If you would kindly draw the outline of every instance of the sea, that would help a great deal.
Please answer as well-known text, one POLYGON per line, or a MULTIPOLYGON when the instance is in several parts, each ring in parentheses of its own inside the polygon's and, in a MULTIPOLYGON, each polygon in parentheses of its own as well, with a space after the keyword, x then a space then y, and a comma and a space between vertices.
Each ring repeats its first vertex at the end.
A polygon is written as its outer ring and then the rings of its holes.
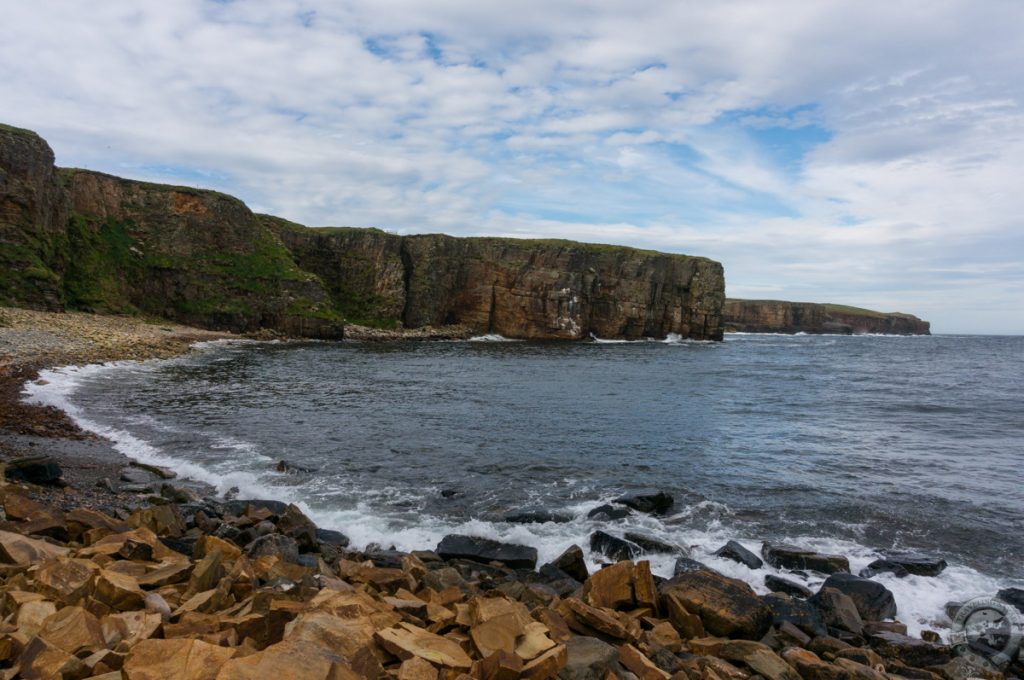
MULTIPOLYGON (((949 629, 943 605, 1024 585, 1024 337, 935 335, 910 337, 731 334, 722 342, 658 341, 517 342, 490 335, 459 342, 213 342, 177 359, 54 368, 24 388, 27 401, 61 407, 82 427, 109 438, 122 453, 211 485, 217 493, 295 502, 322 527, 343 531, 357 548, 431 549, 449 532, 476 535, 537 547, 542 563, 576 543, 594 567, 601 557, 588 550, 593 531, 644 533, 687 550, 692 557, 765 593, 764 577, 773 572, 817 588, 823 576, 790 574, 768 566, 754 570, 712 554, 730 539, 757 553, 763 541, 784 542, 848 556, 854 573, 889 549, 909 550, 942 556, 950 566, 938 577, 878 575, 895 594, 900 618, 912 632, 949 629), (676 505, 664 516, 637 514, 615 522, 588 519, 588 511, 625 494, 652 488, 672 493, 676 505), (504 521, 509 512, 543 510, 564 521, 527 524, 504 521)), ((653 572, 671 577, 674 557, 651 555, 653 572)))

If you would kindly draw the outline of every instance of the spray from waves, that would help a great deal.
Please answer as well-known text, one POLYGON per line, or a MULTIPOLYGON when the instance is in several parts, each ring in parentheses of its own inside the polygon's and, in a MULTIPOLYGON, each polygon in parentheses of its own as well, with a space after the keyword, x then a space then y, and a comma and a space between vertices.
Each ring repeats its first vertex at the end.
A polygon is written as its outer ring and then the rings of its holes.
MULTIPOLYGON (((432 548, 448 533, 474 534, 537 547, 541 562, 550 561, 573 543, 583 547, 591 568, 597 568, 600 557, 589 550, 589 535, 598 528, 616 533, 636 531, 685 548, 692 557, 725 574, 746 581, 757 591, 765 594, 764 577, 772 573, 800 582, 813 589, 820 586, 823 576, 804 577, 765 565, 757 571, 714 555, 715 549, 734 538, 756 553, 762 539, 791 542, 817 550, 848 555, 854 574, 878 556, 874 550, 859 543, 809 534, 785 536, 748 536, 727 505, 708 500, 681 506, 676 514, 663 518, 635 514, 615 524, 587 519, 587 511, 613 497, 571 501, 558 510, 573 517, 566 523, 517 524, 475 517, 455 517, 419 511, 424 502, 423 490, 388 488, 376 494, 336 488, 317 493, 303 483, 282 484, 283 478, 263 466, 262 471, 245 470, 239 462, 257 456, 267 457, 253 444, 237 439, 218 442, 226 454, 221 464, 201 463, 189 458, 189 450, 164 449, 121 426, 103 424, 74 404, 74 392, 85 382, 105 371, 147 371, 153 362, 122 362, 42 371, 40 381, 25 385, 25 396, 31 402, 63 409, 80 427, 110 439, 117 450, 130 458, 175 469, 180 475, 211 485, 219 494, 237 486, 241 498, 267 497, 295 503, 321 526, 346 532, 357 549, 373 543, 405 550, 432 548), (335 500, 344 494, 361 498, 353 507, 343 507, 335 500), (392 501, 409 501, 404 511, 386 508, 385 496, 392 501)), ((875 578, 895 593, 900 618, 914 635, 926 628, 941 629, 950 625, 942 610, 945 602, 990 594, 1010 584, 982 574, 965 566, 953 564, 937 578, 911 576, 901 579, 884 573, 875 578)), ((661 576, 672 576, 674 555, 650 555, 653 572, 661 576)))
POLYGON ((485 335, 474 336, 468 339, 468 342, 492 342, 496 343, 511 342, 522 342, 522 340, 512 338, 508 338, 499 334, 483 334, 485 335))

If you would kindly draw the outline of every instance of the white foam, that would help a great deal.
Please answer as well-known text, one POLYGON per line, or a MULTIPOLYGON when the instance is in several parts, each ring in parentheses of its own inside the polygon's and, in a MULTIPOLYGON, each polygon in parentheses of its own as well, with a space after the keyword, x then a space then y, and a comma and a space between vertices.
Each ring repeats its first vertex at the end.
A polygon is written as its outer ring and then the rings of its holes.
MULTIPOLYGON (((726 504, 706 500, 679 508, 675 514, 664 518, 635 514, 615 524, 587 519, 588 510, 613 498, 575 502, 563 509, 574 517, 568 523, 515 524, 474 519, 463 520, 426 515, 394 514, 374 508, 365 499, 351 509, 332 507, 331 499, 350 495, 342 489, 332 488, 314 496, 309 487, 283 485, 289 478, 269 470, 257 472, 238 469, 240 457, 249 460, 255 455, 268 460, 251 443, 223 436, 217 444, 236 454, 217 462, 204 464, 170 455, 126 430, 102 424, 87 416, 70 398, 85 380, 109 371, 150 369, 154 362, 116 362, 108 364, 42 370, 39 381, 26 383, 23 392, 28 402, 64 410, 79 427, 110 439, 119 452, 138 461, 167 467, 186 477, 207 483, 221 494, 237 486, 239 498, 272 498, 295 503, 322 527, 341 531, 350 537, 353 547, 364 548, 371 542, 404 550, 431 549, 448 533, 462 533, 532 546, 538 550, 540 563, 552 560, 572 544, 582 546, 590 568, 597 568, 599 557, 590 552, 588 540, 593 530, 604 529, 617 534, 627 530, 637 531, 689 549, 691 556, 726 575, 746 581, 759 593, 767 592, 763 577, 773 573, 817 589, 825 577, 812 575, 806 578, 766 565, 757 571, 712 554, 727 541, 734 538, 757 555, 761 541, 736 535, 729 522, 732 512, 726 504)), ((938 577, 878 575, 874 578, 893 591, 901 620, 913 636, 925 628, 942 630, 950 624, 943 611, 945 602, 993 594, 1001 588, 1024 585, 987 576, 965 565, 952 564, 938 577)), ((854 574, 880 555, 860 543, 812 535, 798 534, 771 538, 823 552, 847 555, 854 574)), ((675 555, 649 555, 653 573, 670 578, 674 567, 675 555)), ((403 492, 397 489, 377 489, 378 493, 361 495, 372 502, 400 499, 403 492)))
POLYGON ((519 339, 508 338, 499 334, 483 334, 485 335, 476 336, 469 338, 468 342, 523 342, 519 339))

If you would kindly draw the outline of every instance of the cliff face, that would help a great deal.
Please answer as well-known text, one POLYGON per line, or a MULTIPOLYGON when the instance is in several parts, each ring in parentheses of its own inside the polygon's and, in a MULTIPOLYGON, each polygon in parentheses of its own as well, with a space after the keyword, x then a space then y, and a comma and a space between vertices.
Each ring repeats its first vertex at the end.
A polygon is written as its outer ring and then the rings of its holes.
POLYGON ((19 304, 56 312, 64 307, 61 280, 67 254, 64 233, 67 215, 67 201, 58 181, 53 152, 44 140, 33 132, 0 124, 0 303, 19 304))
POLYGON ((725 303, 723 313, 725 329, 729 332, 756 332, 830 334, 859 334, 872 333, 902 335, 930 335, 930 324, 912 315, 900 313, 885 313, 839 305, 763 300, 727 299, 725 303))
POLYGON ((342 336, 342 321, 394 328, 454 324, 517 338, 545 339, 662 337, 670 333, 698 339, 721 339, 724 282, 721 265, 708 259, 562 241, 536 241, 432 235, 401 237, 370 229, 309 229, 275 217, 254 215, 241 201, 216 192, 131 181, 95 172, 54 168, 54 155, 44 140, 30 132, 0 125, 0 304, 57 310, 65 308, 105 312, 142 312, 202 327, 242 332, 268 328, 297 336, 333 338, 342 336))
POLYGON ((564 241, 490 238, 457 238, 444 235, 398 236, 365 229, 306 229, 278 221, 270 221, 299 264, 322 278, 349 318, 356 319, 373 313, 372 322, 413 328, 460 323, 482 332, 529 339, 581 339, 593 335, 610 338, 664 337, 670 333, 701 339, 720 339, 724 280, 721 264, 707 259, 564 241))

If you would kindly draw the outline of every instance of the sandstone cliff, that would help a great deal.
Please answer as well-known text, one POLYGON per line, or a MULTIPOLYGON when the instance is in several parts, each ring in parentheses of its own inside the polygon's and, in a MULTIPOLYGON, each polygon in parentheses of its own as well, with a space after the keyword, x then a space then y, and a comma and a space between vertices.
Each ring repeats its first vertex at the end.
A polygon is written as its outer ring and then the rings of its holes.
POLYGON ((696 339, 721 339, 724 284, 721 264, 705 259, 618 247, 549 240, 534 241, 430 235, 401 237, 372 229, 310 229, 274 217, 254 215, 241 201, 216 192, 138 182, 89 171, 54 168, 54 155, 45 141, 30 131, 0 127, 0 304, 55 310, 68 309, 122 313, 141 312, 211 329, 245 331, 268 328, 303 337, 341 337, 343 320, 394 329, 453 324, 516 338, 546 339, 665 337, 669 332, 696 339))
POLYGON ((728 299, 725 303, 723 313, 726 332, 756 332, 830 334, 857 334, 874 333, 900 335, 930 335, 930 324, 912 315, 900 313, 885 313, 841 305, 763 300, 728 299))
POLYGON ((310 229, 265 217, 291 251, 299 265, 321 277, 350 320, 415 328, 460 323, 483 332, 530 339, 581 339, 593 335, 610 338, 664 337, 670 333, 698 339, 720 339, 724 281, 721 265, 708 259, 567 241, 490 238, 457 238, 439 234, 402 237, 368 229, 310 229))

